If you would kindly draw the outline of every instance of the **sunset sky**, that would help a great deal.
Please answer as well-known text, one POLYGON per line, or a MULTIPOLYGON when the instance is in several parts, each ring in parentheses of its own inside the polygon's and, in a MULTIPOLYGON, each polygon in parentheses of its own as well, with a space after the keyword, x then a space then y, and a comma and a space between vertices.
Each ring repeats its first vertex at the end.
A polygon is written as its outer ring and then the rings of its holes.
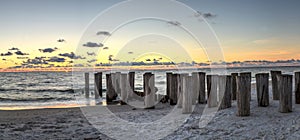
MULTIPOLYGON (((203 48, 199 48, 189 35, 185 35, 179 28, 169 27, 175 23, 166 24, 162 22, 154 20, 144 20, 141 22, 136 22, 118 30, 115 35, 105 35, 110 37, 103 46, 98 42, 96 33, 103 30, 94 30, 95 37, 86 33, 92 25, 93 20, 99 22, 103 19, 96 18, 101 12, 118 3, 122 0, 90 0, 86 1, 78 0, 0 0, 0 42, 1 64, 0 68, 4 68, 23 65, 47 66, 50 67, 71 65, 75 60, 80 63, 101 63, 99 62, 108 63, 112 61, 146 61, 146 59, 163 59, 160 61, 190 62, 193 60, 197 62, 206 62, 210 59, 208 59, 203 48), (179 38, 186 41, 182 48, 177 41, 162 35, 150 33, 130 41, 129 38, 142 30, 147 33, 149 31, 157 31, 174 34, 174 38, 179 38), (161 54, 155 50, 160 50, 167 53, 161 54), (84 49, 77 49, 81 47, 84 49)), ((247 0, 178 0, 199 12, 209 14, 205 19, 216 35, 221 47, 223 51, 225 61, 266 60, 275 60, 300 59, 300 27, 300 0, 247 0)), ((112 16, 110 20, 120 17, 116 16, 112 16)), ((165 11, 170 12, 176 15, 176 11, 165 11)), ((104 37, 106 32, 101 32, 104 37)), ((132 11, 131 12, 142 12, 144 11, 132 11)))

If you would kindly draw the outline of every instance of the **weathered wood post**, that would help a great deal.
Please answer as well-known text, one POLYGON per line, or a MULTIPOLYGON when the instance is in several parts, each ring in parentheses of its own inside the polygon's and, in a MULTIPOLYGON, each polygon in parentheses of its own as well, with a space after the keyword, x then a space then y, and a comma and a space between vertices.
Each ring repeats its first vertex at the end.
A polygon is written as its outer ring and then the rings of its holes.
POLYGON ((85 73, 85 98, 89 98, 89 91, 90 93, 89 88, 89 73, 85 73))
POLYGON ((260 74, 256 74, 256 82, 257 96, 258 106, 262 107, 266 107, 269 106, 269 73, 262 73, 260 74))
POLYGON ((230 108, 231 106, 231 100, 232 80, 231 76, 219 76, 219 95, 220 105, 219 109, 223 109, 230 108))
POLYGON ((176 105, 177 103, 178 98, 177 97, 178 92, 177 88, 178 86, 178 82, 177 80, 178 74, 172 74, 171 77, 171 84, 170 88, 171 86, 170 97, 169 95, 170 101, 170 105, 176 105))
POLYGON ((279 86, 279 112, 283 113, 287 113, 292 112, 292 82, 293 76, 291 75, 277 75, 277 78, 279 86))
POLYGON ((155 81, 154 83, 155 79, 154 74, 150 73, 145 73, 143 77, 144 79, 144 85, 145 101, 145 109, 154 109, 155 107, 155 81))
POLYGON ((207 100, 208 100, 210 95, 209 95, 211 91, 211 87, 212 75, 207 75, 207 97, 208 95, 207 100))
POLYGON ((218 105, 218 98, 217 100, 218 96, 217 98, 218 94, 218 75, 212 75, 211 78, 211 89, 209 94, 208 103, 208 107, 217 107, 218 105))
POLYGON ((295 72, 295 102, 296 104, 300 104, 300 72, 295 72))
POLYGON ((98 98, 102 97, 102 73, 100 72, 96 73, 94 75, 94 85, 95 83, 94 89, 95 95, 95 99, 100 99, 98 98))
POLYGON ((240 73, 240 76, 246 77, 247 80, 245 84, 248 86, 246 87, 248 92, 249 92, 248 97, 249 95, 249 99, 251 102, 251 81, 252 77, 251 72, 243 72, 245 73, 240 73))
POLYGON ((128 91, 128 97, 129 99, 133 98, 135 89, 135 72, 129 72, 128 74, 128 78, 129 86, 131 86, 127 89, 128 91))
POLYGON ((121 76, 121 72, 116 72, 116 76, 115 74, 116 78, 115 76, 116 84, 115 86, 116 92, 119 96, 121 93, 120 80, 121 76))
POLYGON ((193 80, 192 85, 191 91, 192 89, 192 95, 189 96, 192 96, 192 104, 195 105, 197 104, 197 101, 199 97, 199 76, 198 72, 193 72, 192 75, 192 82, 193 80))
POLYGON ((183 100, 183 81, 184 77, 186 77, 189 75, 185 73, 183 74, 179 74, 179 76, 177 78, 178 85, 177 89, 178 97, 177 108, 182 108, 183 100))
POLYGON ((272 90, 273 100, 279 100, 279 91, 280 89, 278 87, 278 81, 277 76, 282 74, 282 72, 280 71, 271 71, 272 85, 272 90))
POLYGON ((238 76, 237 79, 237 116, 250 116, 250 101, 249 97, 250 92, 248 90, 248 85, 246 83, 248 82, 248 78, 245 76, 238 76))
POLYGON ((236 80, 238 76, 238 73, 233 73, 231 74, 232 78, 232 92, 231 96, 232 100, 236 100, 237 89, 237 85, 236 80))
POLYGON ((192 113, 192 103, 193 89, 192 91, 193 87, 193 77, 191 76, 185 76, 183 79, 183 99, 182 112, 183 114, 187 114, 192 113))
POLYGON ((170 98, 170 94, 172 90, 172 74, 173 73, 169 72, 167 73, 166 74, 166 86, 167 84, 166 90, 166 94, 168 97, 169 98, 170 98))
POLYGON ((117 96, 117 94, 113 85, 112 74, 106 74, 106 90, 107 88, 106 95, 106 99, 107 103, 109 103, 113 101, 114 100, 116 100, 117 96))
POLYGON ((205 104, 206 102, 205 87, 205 79, 206 73, 202 72, 201 72, 198 73, 199 77, 199 94, 198 103, 201 104, 205 104))
POLYGON ((124 105, 128 103, 128 88, 130 87, 129 84, 128 79, 128 75, 126 74, 121 74, 120 76, 120 80, 121 96, 121 105, 124 105))

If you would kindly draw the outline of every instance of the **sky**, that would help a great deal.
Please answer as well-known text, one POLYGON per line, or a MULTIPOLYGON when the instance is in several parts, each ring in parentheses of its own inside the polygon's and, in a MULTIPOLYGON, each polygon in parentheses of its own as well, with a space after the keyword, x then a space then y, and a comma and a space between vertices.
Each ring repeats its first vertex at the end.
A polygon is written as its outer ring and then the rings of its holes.
MULTIPOLYGON (((207 62, 213 59, 220 60, 220 56, 226 61, 265 60, 276 61, 274 60, 300 59, 299 41, 300 33, 300 8, 299 10, 300 1, 296 0, 253 0, 249 1, 243 0, 177 0, 180 2, 203 14, 211 14, 203 18, 208 22, 201 21, 194 23, 195 18, 182 18, 183 22, 169 21, 162 21, 155 19, 136 21, 117 30, 112 34, 108 35, 102 33, 114 28, 109 26, 123 24, 118 22, 126 15, 143 14, 147 14, 147 10, 135 5, 129 10, 123 11, 120 7, 118 12, 113 13, 105 19, 101 19, 100 13, 123 0, 90 0, 86 1, 78 0, 0 0, 0 42, 1 64, 0 68, 6 68, 16 66, 45 66, 49 67, 64 66, 70 66, 75 60, 79 63, 110 63, 118 61, 140 61, 150 59, 158 59, 162 58, 162 61, 189 62, 193 61, 200 62, 207 62), (201 37, 203 46, 199 45, 190 34, 178 27, 183 23, 191 23, 190 27, 195 29, 204 27, 209 28, 212 33, 216 36, 214 41, 218 41, 223 54, 219 55, 218 50, 206 50, 205 47, 206 42, 210 42, 210 38, 206 37, 202 31, 197 30, 193 31, 204 35, 201 37), (14 47, 19 50, 8 50, 14 47), (96 35, 101 30, 102 34, 96 35), (101 40, 105 41, 102 46, 101 40), (167 37, 166 34, 172 34, 167 37)), ((170 17, 179 17, 185 12, 173 10, 168 5, 158 4, 158 6, 164 6, 169 10, 163 11, 163 15, 170 15, 170 17)), ((197 16, 191 12, 190 17, 197 16)), ((156 8, 153 13, 158 11, 156 8)))

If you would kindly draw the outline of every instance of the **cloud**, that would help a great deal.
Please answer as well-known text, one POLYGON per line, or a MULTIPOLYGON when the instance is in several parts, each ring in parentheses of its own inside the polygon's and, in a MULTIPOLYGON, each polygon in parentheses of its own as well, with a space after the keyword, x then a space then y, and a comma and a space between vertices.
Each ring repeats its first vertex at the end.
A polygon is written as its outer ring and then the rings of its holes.
POLYGON ((85 47, 102 47, 105 46, 101 43, 97 44, 99 43, 87 42, 87 43, 82 45, 85 47))
POLYGON ((8 50, 13 51, 17 50, 18 52, 19 49, 14 47, 8 50))
POLYGON ((97 59, 93 59, 86 62, 90 63, 93 63, 97 61, 97 59))
POLYGON ((65 39, 58 39, 57 42, 62 43, 66 41, 65 39))
POLYGON ((281 41, 279 39, 273 38, 268 38, 270 39, 266 39, 254 40, 253 43, 261 45, 272 44, 277 44, 281 41))
POLYGON ((51 62, 56 62, 61 63, 66 61, 66 59, 64 58, 62 58, 54 56, 55 57, 50 57, 50 59, 46 61, 51 62))
POLYGON ((1 56, 12 56, 14 54, 10 52, 6 52, 8 53, 1 53, 1 56))
POLYGON ((24 61, 22 65, 35 65, 44 64, 48 64, 48 62, 44 59, 47 57, 36 57, 33 59, 28 59, 25 63, 24 61))
POLYGON ((56 46, 55 48, 49 48, 43 49, 39 49, 40 52, 47 53, 51 53, 57 50, 56 46))
POLYGON ((117 59, 112 58, 115 57, 113 55, 109 55, 108 60, 111 61, 115 61, 115 62, 120 60, 117 59))
POLYGON ((128 54, 133 54, 133 52, 128 52, 128 54))
POLYGON ((87 59, 84 57, 80 56, 76 56, 74 52, 70 52, 72 53, 67 53, 59 54, 59 56, 67 57, 71 59, 87 59))
POLYGON ((96 35, 102 35, 107 36, 111 36, 111 33, 110 33, 106 31, 99 31, 99 33, 98 31, 96 35))
POLYGON ((108 47, 104 47, 103 50, 108 50, 110 48, 108 47))
POLYGON ((90 56, 95 56, 97 55, 93 52, 91 53, 87 52, 87 55, 90 56))
POLYGON ((217 15, 209 12, 205 13, 198 11, 195 13, 195 17, 201 17, 209 19, 210 18, 215 18, 217 15))
POLYGON ((167 23, 174 26, 180 26, 182 24, 180 22, 176 21, 168 21, 167 23))
POLYGON ((20 51, 15 52, 16 55, 30 55, 28 53, 24 53, 20 51))

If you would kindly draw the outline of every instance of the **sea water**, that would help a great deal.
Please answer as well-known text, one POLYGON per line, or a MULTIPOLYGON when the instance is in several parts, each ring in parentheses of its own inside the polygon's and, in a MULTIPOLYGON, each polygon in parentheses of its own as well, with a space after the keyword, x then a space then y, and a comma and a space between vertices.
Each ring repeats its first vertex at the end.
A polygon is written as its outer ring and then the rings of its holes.
MULTIPOLYGON (((94 97, 93 93, 94 91, 94 73, 90 71, 90 77, 89 81, 90 89, 90 100, 87 101, 84 95, 84 89, 85 83, 84 76, 84 72, 28 72, 20 73, 0 73, 0 109, 10 110, 15 109, 49 108, 54 108, 75 107, 89 105, 93 105, 97 101, 93 101, 94 97)), ((228 74, 233 73, 248 72, 252 72, 252 83, 255 83, 255 73, 266 73, 272 70, 279 70, 286 74, 292 74, 297 71, 300 71, 300 67, 249 67, 247 68, 228 68, 225 70, 228 74)), ((155 73, 155 85, 158 89, 157 95, 158 94, 166 95, 166 71, 156 70, 150 72, 155 73)), ((143 74, 147 71, 136 71, 135 78, 135 90, 139 91, 143 91, 143 74)), ((109 70, 103 73, 102 79, 103 95, 105 95, 106 89, 106 78, 105 74, 109 73, 109 70)), ((207 74, 211 74, 211 69, 199 69, 196 71, 206 72, 207 74)), ((182 70, 181 73, 190 73, 196 70, 182 70)), ((105 96, 103 99, 105 100, 105 96)))

